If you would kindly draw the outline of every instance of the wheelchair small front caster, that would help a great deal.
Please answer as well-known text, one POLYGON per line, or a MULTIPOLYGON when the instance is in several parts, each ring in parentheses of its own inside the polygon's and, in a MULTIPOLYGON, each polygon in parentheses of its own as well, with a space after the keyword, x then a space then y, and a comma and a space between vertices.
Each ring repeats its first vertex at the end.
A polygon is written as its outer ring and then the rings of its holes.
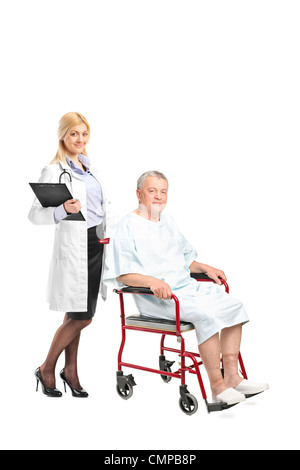
POLYGON ((117 371, 117 380, 116 389, 119 396, 125 400, 128 400, 133 394, 133 386, 136 385, 134 378, 131 374, 127 376, 124 376, 122 371, 117 371))
POLYGON ((179 405, 181 409, 185 414, 190 415, 191 415, 197 412, 198 408, 198 402, 196 398, 191 394, 189 392, 186 385, 181 385, 180 388, 180 392, 179 405))
MULTIPOLYGON (((174 363, 176 361, 170 361, 166 360, 164 355, 160 355, 162 356, 159 356, 159 366, 160 370, 165 371, 171 373, 171 367, 174 363)), ((168 383, 171 381, 172 377, 167 375, 161 375, 162 380, 166 383, 168 383)))

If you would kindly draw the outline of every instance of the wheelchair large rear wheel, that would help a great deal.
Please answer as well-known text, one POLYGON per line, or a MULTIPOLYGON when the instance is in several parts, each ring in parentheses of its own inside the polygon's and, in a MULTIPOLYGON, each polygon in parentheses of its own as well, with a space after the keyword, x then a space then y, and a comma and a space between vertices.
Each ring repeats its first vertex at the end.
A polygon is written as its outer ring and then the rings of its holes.
POLYGON ((181 409, 185 414, 190 415, 195 414, 198 409, 198 402, 196 398, 192 395, 190 393, 186 393, 185 395, 187 402, 184 402, 181 396, 179 399, 179 405, 181 409))

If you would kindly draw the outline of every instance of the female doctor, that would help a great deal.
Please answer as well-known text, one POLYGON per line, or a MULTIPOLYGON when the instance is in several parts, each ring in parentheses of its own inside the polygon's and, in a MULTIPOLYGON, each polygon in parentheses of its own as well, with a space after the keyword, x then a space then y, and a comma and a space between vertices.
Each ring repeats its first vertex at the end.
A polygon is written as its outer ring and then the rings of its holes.
POLYGON ((80 385, 77 370, 77 356, 81 330, 90 324, 95 313, 99 289, 104 300, 106 296, 105 288, 101 282, 103 250, 103 244, 99 243, 99 239, 103 239, 106 228, 105 213, 105 202, 101 185, 95 170, 91 165, 85 149, 90 137, 90 128, 86 119, 81 114, 70 112, 61 118, 58 131, 59 143, 57 154, 50 164, 43 169, 39 183, 58 183, 61 176, 61 182, 66 184, 73 198, 58 207, 43 208, 36 198, 29 213, 29 220, 35 224, 53 224, 55 228, 54 250, 49 274, 48 293, 49 309, 66 312, 63 323, 56 332, 45 362, 35 372, 37 383, 37 390, 40 381, 43 393, 49 397, 61 397, 62 393, 56 388, 55 369, 58 357, 65 350, 65 366, 60 375, 64 383, 64 387, 69 386, 74 397, 84 398, 89 395, 80 385), (68 215, 78 213, 80 210, 85 220, 69 220, 68 215))

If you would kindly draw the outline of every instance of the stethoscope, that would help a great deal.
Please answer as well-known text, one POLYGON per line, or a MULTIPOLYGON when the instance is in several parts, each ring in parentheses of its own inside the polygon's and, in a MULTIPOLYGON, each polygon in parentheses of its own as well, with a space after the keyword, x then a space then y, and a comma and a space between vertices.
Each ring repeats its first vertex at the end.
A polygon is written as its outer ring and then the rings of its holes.
MULTIPOLYGON (((61 177, 65 174, 69 175, 70 183, 72 183, 72 177, 70 172, 65 169, 63 169, 63 171, 60 175, 59 179, 59 183, 61 183, 61 177)), ((103 245, 105 244, 109 244, 110 242, 110 238, 106 238, 104 239, 99 239, 98 242, 99 243, 103 245)))
POLYGON ((61 176, 62 178, 63 174, 67 174, 69 176, 70 182, 71 184, 72 182, 72 177, 70 172, 65 169, 64 169, 59 178, 59 183, 61 183, 61 176))

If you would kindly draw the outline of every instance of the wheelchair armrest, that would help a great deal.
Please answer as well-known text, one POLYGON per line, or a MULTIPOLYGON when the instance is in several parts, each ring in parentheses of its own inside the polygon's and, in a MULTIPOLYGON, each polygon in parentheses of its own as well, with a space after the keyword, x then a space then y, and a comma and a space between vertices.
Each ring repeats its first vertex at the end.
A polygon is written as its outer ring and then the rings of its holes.
MULTIPOLYGON (((190 276, 195 279, 199 281, 209 281, 215 283, 215 281, 207 276, 206 274, 200 273, 191 273, 190 276)), ((229 293, 229 287, 226 281, 219 277, 219 278, 221 282, 224 286, 227 293, 229 293)))
MULTIPOLYGON (((151 289, 143 287, 135 287, 130 286, 120 289, 114 289, 114 292, 120 294, 127 293, 147 295, 154 295, 151 289)), ((172 293, 172 298, 175 302, 176 322, 176 335, 181 338, 180 327, 180 307, 178 298, 172 293)), ((216 282, 210 278, 206 274, 200 273, 191 273, 191 277, 199 281, 204 280, 202 281, 207 281, 216 282)), ((227 293, 230 291, 226 282, 220 278, 222 283, 225 287, 227 293)))
MULTIPOLYGON (((148 288, 142 287, 134 287, 128 286, 130 287, 127 287, 120 289, 120 292, 127 293, 146 294, 150 295, 154 295, 152 291, 148 288)), ((201 273, 191 273, 190 276, 195 279, 200 280, 205 280, 213 282, 215 282, 205 274, 201 273)))
MULTIPOLYGON (((152 295, 153 297, 154 293, 148 288, 140 287, 126 287, 119 290, 115 288, 114 292, 119 294, 128 293, 137 294, 152 295)), ((173 294, 172 295, 172 299, 173 299, 175 303, 176 321, 176 335, 181 338, 180 325, 180 310, 179 301, 177 297, 173 294)))
MULTIPOLYGON (((125 287, 122 289, 120 289, 120 292, 127 292, 133 294, 143 294, 154 295, 152 291, 146 287, 125 287)), ((199 273, 191 273, 191 277, 198 280, 199 281, 206 281, 215 282, 214 280, 210 278, 207 274, 199 273)), ((221 281, 223 280, 220 277, 221 281)), ((225 283, 224 280, 223 283, 225 283)))
POLYGON ((209 280, 213 281, 213 280, 209 278, 206 274, 200 273, 191 273, 190 276, 195 279, 204 280, 209 280))
POLYGON ((119 290, 119 292, 126 293, 141 294, 150 295, 154 295, 152 291, 148 288, 142 287, 127 287, 119 290))

